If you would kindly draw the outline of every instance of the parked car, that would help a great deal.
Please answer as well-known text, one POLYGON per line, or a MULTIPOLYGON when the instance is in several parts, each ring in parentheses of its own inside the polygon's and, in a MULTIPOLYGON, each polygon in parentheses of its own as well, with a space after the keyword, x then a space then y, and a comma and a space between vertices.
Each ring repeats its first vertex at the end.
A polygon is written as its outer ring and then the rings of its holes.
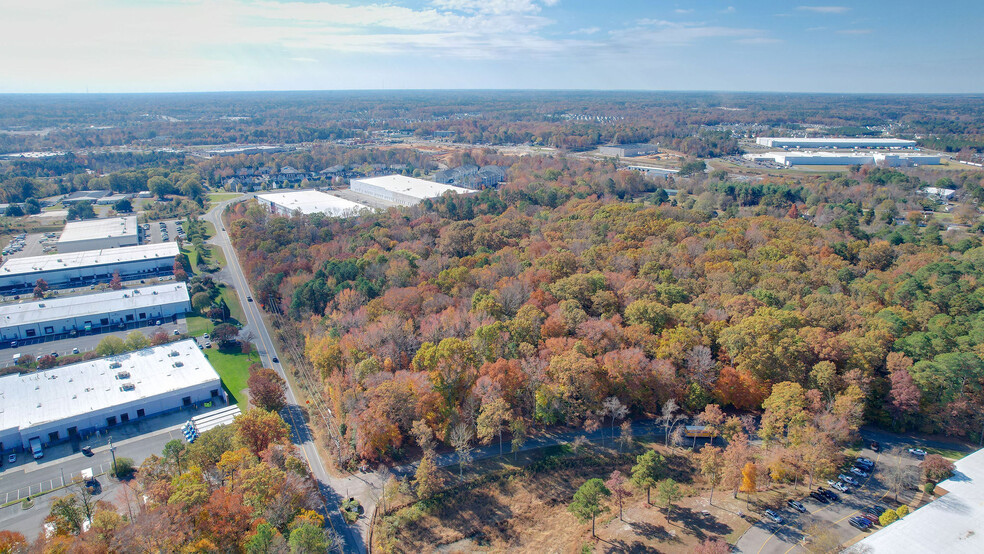
POLYGON ((93 456, 92 447, 87 445, 82 447, 81 451, 85 456, 89 457, 93 456))
POLYGON ((875 466, 875 462, 869 459, 865 458, 859 458, 855 461, 855 465, 860 466, 866 467, 870 469, 875 466))
POLYGON ((817 491, 810 492, 810 496, 819 502, 823 504, 830 503, 826 496, 821 493, 817 491))
POLYGON ((860 530, 865 531, 869 530, 871 526, 870 522, 864 518, 858 517, 852 517, 849 521, 850 525, 860 530))
POLYGON ((74 347, 72 351, 73 354, 79 354, 79 349, 76 347, 74 347))
POLYGON ((823 489, 822 487, 817 489, 827 498, 832 501, 839 501, 839 496, 835 493, 829 490, 823 489))
POLYGON ((279 363, 279 361, 278 357, 273 357, 272 360, 273 363, 279 363))
POLYGON ((208 333, 204 333, 203 336, 204 339, 209 339, 210 337, 208 333))
POLYGON ((840 480, 851 485, 855 486, 859 486, 859 482, 851 476, 843 474, 837 475, 840 480))
POLYGON ((248 303, 249 302, 253 302, 253 300, 251 296, 247 296, 248 303))
POLYGON ((16 463, 17 457, 16 453, 11 453, 8 457, 8 463, 12 464, 16 463))
POLYGON ((864 512, 874 515, 876 517, 878 517, 885 513, 888 510, 884 507, 879 505, 872 505, 864 509, 864 512))
POLYGON ((57 352, 51 352, 50 356, 51 355, 54 358, 58 358, 58 356, 59 356, 57 352))
POLYGON ((872 441, 870 445, 870 449, 875 452, 880 452, 880 446, 879 442, 875 441, 872 441))
POLYGON ((784 523, 784 519, 776 512, 770 509, 765 511, 766 515, 776 523, 780 524, 784 523))
POLYGON ((865 512, 864 512, 857 516, 867 520, 871 525, 875 525, 879 524, 879 520, 878 516, 865 512))
POLYGON ((865 471, 856 467, 853 467, 849 470, 856 475, 863 478, 868 477, 868 473, 865 471))
POLYGON ((787 504, 794 509, 802 513, 807 513, 807 508, 800 502, 795 500, 789 499, 791 500, 787 500, 787 504))
POLYGON ((925 457, 927 453, 926 451, 922 449, 911 448, 907 451, 912 455, 918 457, 925 457))

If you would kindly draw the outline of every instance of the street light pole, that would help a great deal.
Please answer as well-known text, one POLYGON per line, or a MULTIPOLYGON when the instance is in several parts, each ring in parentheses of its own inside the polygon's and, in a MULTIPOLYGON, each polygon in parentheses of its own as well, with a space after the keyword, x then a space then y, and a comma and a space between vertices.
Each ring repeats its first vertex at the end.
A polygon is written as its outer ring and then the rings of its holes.
POLYGON ((64 468, 62 467, 60 467, 61 475, 61 482, 63 488, 65 485, 64 468))
POLYGON ((116 448, 112 442, 112 437, 109 437, 109 449, 111 453, 113 462, 112 463, 112 471, 114 476, 116 476, 116 466, 117 464, 115 456, 115 452, 116 448))

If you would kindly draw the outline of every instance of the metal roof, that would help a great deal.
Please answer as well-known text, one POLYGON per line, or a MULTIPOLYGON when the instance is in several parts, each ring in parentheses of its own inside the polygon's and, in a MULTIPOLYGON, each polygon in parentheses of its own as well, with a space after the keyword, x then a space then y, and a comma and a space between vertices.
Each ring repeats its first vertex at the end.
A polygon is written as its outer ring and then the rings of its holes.
POLYGON ((303 214, 322 213, 338 217, 355 215, 362 210, 369 209, 367 206, 316 190, 301 190, 288 192, 261 194, 256 196, 260 199, 276 205, 285 210, 292 212, 299 209, 303 214))
POLYGON ((64 366, 27 374, 16 374, 0 377, 0 430, 16 428, 24 429, 48 422, 58 421, 192 387, 214 383, 218 386, 221 379, 192 339, 181 341, 124 354, 64 366), (132 389, 123 386, 133 384, 132 389))
POLYGON ((357 182, 381 188, 393 192, 420 199, 435 198, 440 196, 449 191, 461 194, 468 194, 477 192, 476 190, 468 189, 400 175, 391 175, 352 180, 353 184, 357 182))
POLYGON ((127 216, 105 219, 87 220, 67 223, 58 241, 59 244, 103 238, 131 236, 136 237, 137 233, 137 216, 127 216))
POLYGON ((189 301, 188 289, 184 282, 166 284, 129 289, 116 290, 79 296, 57 297, 45 299, 37 299, 17 304, 0 305, 0 326, 6 327, 55 321, 73 317, 79 317, 172 304, 189 301))
POLYGON ((115 248, 27 257, 9 258, 0 268, 0 275, 6 275, 25 274, 63 269, 118 264, 156 258, 173 258, 177 256, 179 251, 177 244, 172 242, 161 243, 115 248))

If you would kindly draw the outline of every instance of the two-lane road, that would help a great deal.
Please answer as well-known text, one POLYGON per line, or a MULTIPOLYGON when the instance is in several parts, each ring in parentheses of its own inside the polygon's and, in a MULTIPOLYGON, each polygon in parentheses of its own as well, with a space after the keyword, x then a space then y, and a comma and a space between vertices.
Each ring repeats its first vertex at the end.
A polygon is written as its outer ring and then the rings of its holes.
POLYGON ((330 486, 332 479, 326 471, 316 446, 308 433, 299 432, 305 428, 305 423, 300 417, 300 406, 281 365, 273 362, 273 358, 279 358, 273 341, 257 304, 247 299, 252 298, 252 293, 237 256, 221 219, 221 215, 227 205, 247 199, 249 195, 219 203, 206 213, 204 218, 215 226, 216 235, 209 241, 223 249, 232 286, 237 290, 246 320, 245 324, 254 332, 259 356, 265 367, 272 367, 287 383, 286 396, 289 407, 285 410, 285 416, 292 428, 299 431, 294 433, 293 438, 303 454, 323 493, 328 492, 326 500, 329 504, 326 508, 332 526, 344 542, 343 548, 347 552, 365 552, 366 537, 354 532, 342 519, 337 505, 330 505, 343 497, 330 486))

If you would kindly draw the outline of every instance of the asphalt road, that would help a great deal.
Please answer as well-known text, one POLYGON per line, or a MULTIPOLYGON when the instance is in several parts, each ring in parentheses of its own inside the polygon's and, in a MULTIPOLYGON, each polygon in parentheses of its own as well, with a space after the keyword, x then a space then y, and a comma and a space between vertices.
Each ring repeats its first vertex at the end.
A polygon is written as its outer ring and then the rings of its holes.
POLYGON ((256 302, 247 301, 252 294, 234 249, 221 219, 221 214, 227 205, 244 199, 240 197, 216 205, 203 217, 214 225, 216 234, 209 242, 222 248, 227 262, 227 270, 230 283, 237 291, 246 321, 246 327, 254 332, 259 355, 265 367, 274 368, 288 384, 286 392, 288 406, 285 410, 286 419, 294 432, 293 439, 302 452, 325 498, 327 515, 332 527, 341 538, 345 552, 365 552, 367 537, 362 533, 357 533, 342 520, 338 507, 344 498, 337 492, 340 480, 334 479, 327 472, 301 414, 302 412, 281 364, 271 362, 274 357, 279 357, 256 302))

